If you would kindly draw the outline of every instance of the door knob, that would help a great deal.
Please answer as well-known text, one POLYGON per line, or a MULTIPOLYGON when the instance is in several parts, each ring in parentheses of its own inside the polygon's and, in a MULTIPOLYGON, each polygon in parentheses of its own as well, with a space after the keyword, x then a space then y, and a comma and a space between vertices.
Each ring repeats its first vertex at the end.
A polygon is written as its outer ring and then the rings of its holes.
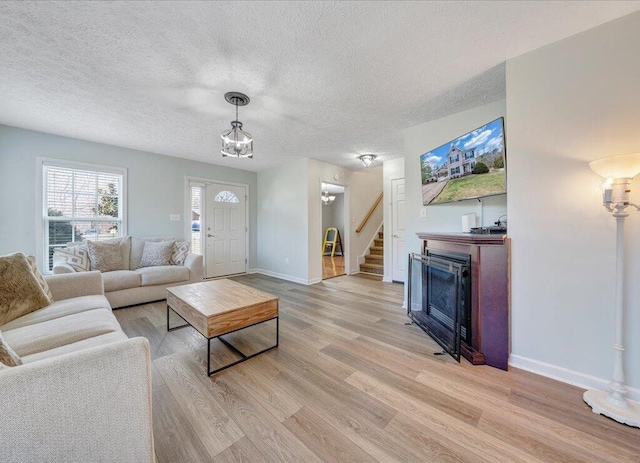
POLYGON ((213 237, 215 236, 211 234, 207 234, 207 237, 213 237))

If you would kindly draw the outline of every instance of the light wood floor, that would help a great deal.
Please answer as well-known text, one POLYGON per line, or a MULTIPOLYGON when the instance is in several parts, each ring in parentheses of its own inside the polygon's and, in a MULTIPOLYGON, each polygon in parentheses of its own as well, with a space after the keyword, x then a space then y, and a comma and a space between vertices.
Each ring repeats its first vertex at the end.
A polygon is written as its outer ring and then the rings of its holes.
POLYGON ((332 278, 346 274, 345 269, 345 264, 343 256, 336 256, 332 257, 328 256, 322 256, 323 270, 322 268, 323 273, 322 280, 332 278))
MULTIPOLYGON (((506 372, 432 355, 440 349, 417 327, 404 325, 406 319, 401 306, 403 286, 354 276, 338 277, 313 286, 303 286, 268 277, 249 274, 235 280, 280 296, 280 347, 210 378, 206 377, 206 341, 190 327, 166 333, 166 310, 163 302, 114 311, 128 336, 145 335, 151 343, 153 366, 153 414, 156 451, 159 462, 315 462, 320 461, 385 462, 533 462, 640 462, 640 429, 627 427, 595 414, 582 402, 580 389, 516 369, 506 372)), ((245 350, 270 344, 274 327, 266 324, 249 334, 232 340, 245 350)), ((235 357, 214 342, 211 356, 223 362, 235 357)))

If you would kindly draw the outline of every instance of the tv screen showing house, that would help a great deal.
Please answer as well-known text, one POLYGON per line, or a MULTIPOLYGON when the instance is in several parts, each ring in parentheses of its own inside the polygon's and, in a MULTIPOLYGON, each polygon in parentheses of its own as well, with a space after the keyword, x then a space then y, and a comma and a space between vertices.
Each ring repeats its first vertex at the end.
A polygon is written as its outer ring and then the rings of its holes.
POLYGON ((501 117, 420 156, 421 168, 423 204, 428 205, 478 198, 506 193, 505 153, 504 138, 504 119, 501 117))

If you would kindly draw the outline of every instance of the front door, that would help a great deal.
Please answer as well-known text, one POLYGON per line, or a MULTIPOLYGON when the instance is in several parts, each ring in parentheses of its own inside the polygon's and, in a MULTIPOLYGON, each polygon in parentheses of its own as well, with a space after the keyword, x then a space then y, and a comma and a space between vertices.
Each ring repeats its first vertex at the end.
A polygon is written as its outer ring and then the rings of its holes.
POLYGON ((206 244, 205 251, 205 272, 206 278, 218 277, 246 272, 246 187, 240 186, 216 183, 206 184, 206 203, 205 226, 202 234, 206 244))
POLYGON ((404 178, 400 179, 392 179, 392 231, 392 281, 405 282, 407 259, 405 255, 405 240, 404 236, 405 210, 405 191, 404 178))

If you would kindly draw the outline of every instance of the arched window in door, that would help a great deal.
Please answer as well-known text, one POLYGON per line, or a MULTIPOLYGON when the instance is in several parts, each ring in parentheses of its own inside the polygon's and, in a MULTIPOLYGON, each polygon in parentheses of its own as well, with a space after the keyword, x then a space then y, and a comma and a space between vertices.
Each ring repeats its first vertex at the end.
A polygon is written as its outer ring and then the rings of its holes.
POLYGON ((232 192, 226 190, 220 192, 214 197, 214 201, 219 202, 235 203, 239 203, 239 200, 237 196, 232 192))

